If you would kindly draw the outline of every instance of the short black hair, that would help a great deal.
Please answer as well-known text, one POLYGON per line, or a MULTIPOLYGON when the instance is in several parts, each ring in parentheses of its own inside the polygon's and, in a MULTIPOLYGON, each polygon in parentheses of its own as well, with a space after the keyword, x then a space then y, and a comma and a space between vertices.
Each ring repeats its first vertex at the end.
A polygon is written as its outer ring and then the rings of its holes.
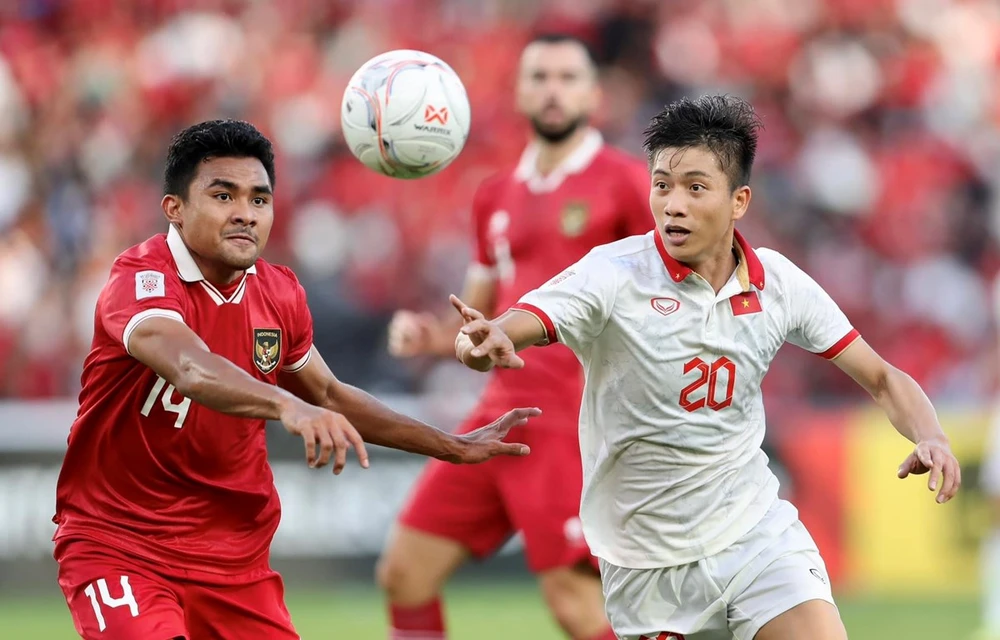
POLYGON ((230 119, 201 122, 185 129, 174 136, 168 148, 164 179, 164 195, 176 195, 186 199, 192 181, 197 173, 199 164, 208 158, 231 157, 256 157, 263 165, 273 189, 275 182, 274 156, 272 144, 258 129, 248 122, 230 119))
POLYGON ((651 166, 660 151, 666 148, 687 148, 704 146, 714 154, 728 177, 733 190, 749 183, 752 166, 755 158, 759 130, 763 127, 751 104, 740 98, 728 95, 710 95, 695 99, 683 98, 668 105, 653 118, 645 131, 644 146, 651 166))
POLYGON ((587 59, 596 72, 598 65, 597 59, 593 49, 589 43, 580 37, 564 32, 543 32, 534 35, 525 46, 537 43, 550 44, 560 44, 569 43, 578 45, 585 51, 587 59))

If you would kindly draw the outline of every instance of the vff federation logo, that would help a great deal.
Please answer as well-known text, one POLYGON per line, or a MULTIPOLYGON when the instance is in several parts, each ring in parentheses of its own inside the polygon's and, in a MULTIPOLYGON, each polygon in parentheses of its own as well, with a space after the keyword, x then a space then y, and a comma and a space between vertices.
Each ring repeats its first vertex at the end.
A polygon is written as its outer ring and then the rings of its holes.
POLYGON ((253 360, 256 367, 264 374, 268 374, 275 369, 280 359, 281 329, 254 329, 253 338, 254 343, 253 360))
POLYGON ((589 211, 586 203, 580 202, 570 202, 563 208, 560 219, 561 230, 564 235, 570 237, 574 237, 579 236, 583 231, 589 218, 589 211))
POLYGON ((425 106, 424 119, 425 123, 429 124, 435 121, 439 122, 442 125, 447 125, 449 117, 448 107, 442 107, 439 109, 429 104, 425 106))
POLYGON ((662 632, 656 636, 646 636, 644 635, 640 636, 638 640, 685 640, 685 637, 681 634, 669 632, 662 632))
POLYGON ((679 301, 673 298, 665 297, 659 297, 657 298, 652 298, 650 302, 653 309, 664 316, 670 315, 679 309, 680 303, 679 301))

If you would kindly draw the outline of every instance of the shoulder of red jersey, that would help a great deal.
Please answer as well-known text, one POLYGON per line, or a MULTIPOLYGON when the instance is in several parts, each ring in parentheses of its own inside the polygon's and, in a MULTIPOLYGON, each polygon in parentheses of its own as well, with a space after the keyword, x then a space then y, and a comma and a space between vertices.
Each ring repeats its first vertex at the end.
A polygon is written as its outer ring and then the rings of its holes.
POLYGON ((299 279, 291 268, 287 266, 270 263, 262 259, 258 259, 255 265, 257 278, 261 280, 270 288, 277 290, 286 290, 293 292, 301 285, 299 279))
POLYGON ((172 267, 173 261, 166 240, 166 234, 161 233, 153 236, 141 243, 127 249, 117 256, 114 263, 115 266, 146 266, 153 268, 169 269, 171 272, 176 270, 172 267))

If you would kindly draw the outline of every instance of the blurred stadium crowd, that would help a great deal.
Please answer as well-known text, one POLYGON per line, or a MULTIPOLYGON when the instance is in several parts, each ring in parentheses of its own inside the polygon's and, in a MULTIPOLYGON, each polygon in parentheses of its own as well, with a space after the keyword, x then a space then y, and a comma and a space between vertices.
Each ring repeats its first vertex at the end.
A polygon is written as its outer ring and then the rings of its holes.
MULTIPOLYGON (((295 267, 307 288, 316 321, 316 342, 340 377, 376 391, 418 391, 461 384, 446 364, 422 362, 401 366, 385 354, 384 329, 394 308, 444 309, 447 293, 458 289, 469 254, 468 210, 475 187, 485 175, 516 160, 529 131, 513 110, 512 86, 520 47, 536 31, 570 31, 591 42, 600 62, 606 100, 598 122, 608 140, 638 154, 647 118, 673 97, 727 91, 751 98, 766 123, 755 172, 752 210, 739 226, 752 243, 786 252, 827 288, 870 342, 941 401, 980 402, 991 396, 995 382, 992 283, 1000 264, 997 240, 1000 185, 1000 5, 993 0, 454 0, 16 0, 0 4, 0 397, 35 398, 74 394, 91 336, 94 301, 118 252, 164 228, 159 202, 162 161, 171 134, 197 120, 234 116, 252 121, 274 140, 278 152, 277 221, 265 257, 295 267), (466 83, 473 109, 472 134, 463 156, 439 176, 415 182, 389 181, 360 166, 345 149, 339 131, 340 100, 348 77, 368 57, 395 47, 428 50, 452 64, 466 83)), ((830 402, 853 390, 843 374, 787 350, 766 381, 776 396, 830 402)))

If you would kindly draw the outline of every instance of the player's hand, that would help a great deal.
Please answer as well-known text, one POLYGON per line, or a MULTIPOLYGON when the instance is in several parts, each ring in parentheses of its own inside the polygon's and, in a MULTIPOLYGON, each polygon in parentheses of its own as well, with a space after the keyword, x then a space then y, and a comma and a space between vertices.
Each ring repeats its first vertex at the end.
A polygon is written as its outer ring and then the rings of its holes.
POLYGON ((388 327, 388 349, 391 355, 401 358, 407 358, 426 354, 431 351, 434 330, 437 325, 437 320, 433 314, 402 310, 395 313, 388 327))
POLYGON ((346 464, 348 450, 353 447, 363 468, 369 468, 369 458, 362 438, 353 426, 343 415, 300 401, 290 403, 281 413, 280 419, 289 433, 302 437, 305 445, 306 459, 310 467, 317 468, 325 466, 333 455, 334 461, 333 474, 340 474, 346 464))
POLYGON ((947 440, 941 438, 919 442, 913 452, 903 461, 898 470, 898 477, 902 479, 910 475, 920 475, 929 472, 928 487, 931 491, 938 491, 936 502, 945 503, 955 495, 961 484, 961 471, 960 466, 951 449, 947 440))
POLYGON ((473 346, 470 353, 475 358, 488 358, 492 365, 504 368, 515 369, 524 368, 524 360, 517 355, 514 344, 497 323, 486 320, 482 313, 468 306, 455 295, 450 295, 450 301, 462 317, 465 323, 460 330, 460 336, 467 336, 473 346))
POLYGON ((525 444, 504 442, 505 438, 512 427, 525 425, 530 418, 541 414, 541 410, 537 408, 517 408, 508 412, 492 423, 466 434, 459 436, 459 447, 456 454, 444 459, 449 462, 461 464, 473 464, 483 462, 497 456, 527 456, 530 452, 530 448, 525 444))

